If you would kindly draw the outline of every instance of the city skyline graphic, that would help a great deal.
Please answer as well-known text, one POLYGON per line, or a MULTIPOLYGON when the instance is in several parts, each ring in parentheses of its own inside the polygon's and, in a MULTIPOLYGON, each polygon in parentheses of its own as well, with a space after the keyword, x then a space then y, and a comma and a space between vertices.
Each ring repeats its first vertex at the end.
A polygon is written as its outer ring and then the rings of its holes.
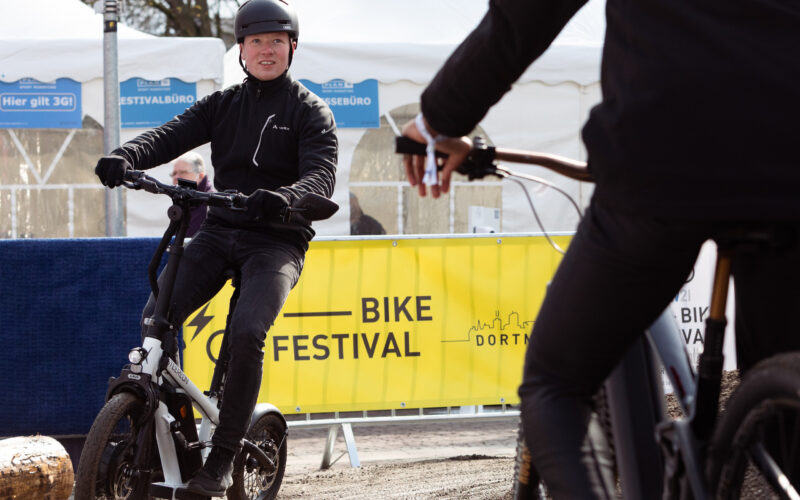
POLYGON ((508 330, 512 330, 516 333, 529 333, 535 320, 520 321, 520 314, 515 311, 511 311, 507 316, 505 322, 501 317, 500 311, 495 311, 495 317, 489 322, 478 319, 476 324, 470 327, 468 331, 465 339, 449 340, 442 340, 442 342, 470 342, 474 334, 487 330, 501 332, 508 330))

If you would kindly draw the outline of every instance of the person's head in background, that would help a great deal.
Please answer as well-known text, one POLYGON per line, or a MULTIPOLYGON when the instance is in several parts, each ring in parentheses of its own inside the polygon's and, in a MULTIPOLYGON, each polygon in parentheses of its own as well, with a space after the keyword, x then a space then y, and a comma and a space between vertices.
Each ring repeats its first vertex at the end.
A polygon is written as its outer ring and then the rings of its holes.
POLYGON ((171 174, 173 185, 177 184, 179 178, 196 182, 198 186, 205 176, 205 169, 203 157, 196 152, 190 151, 179 157, 173 164, 173 170, 171 174))

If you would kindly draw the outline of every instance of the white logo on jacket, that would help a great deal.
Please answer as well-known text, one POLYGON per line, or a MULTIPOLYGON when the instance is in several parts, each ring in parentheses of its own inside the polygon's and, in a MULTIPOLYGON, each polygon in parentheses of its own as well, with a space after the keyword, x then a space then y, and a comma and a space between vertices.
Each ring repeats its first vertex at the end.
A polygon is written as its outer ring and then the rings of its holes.
POLYGON ((258 161, 257 163, 256 157, 260 147, 264 132, 272 119, 277 115, 273 114, 268 117, 267 118, 265 123, 262 129, 259 137, 259 141, 253 155, 252 160, 253 164, 257 167, 259 166, 258 161))

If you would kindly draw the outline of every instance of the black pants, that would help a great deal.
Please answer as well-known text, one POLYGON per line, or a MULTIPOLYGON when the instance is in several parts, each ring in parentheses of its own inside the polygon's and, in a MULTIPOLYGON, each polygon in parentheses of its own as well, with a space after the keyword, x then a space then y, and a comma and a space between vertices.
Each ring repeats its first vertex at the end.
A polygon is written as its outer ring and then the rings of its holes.
MULTIPOLYGON (((230 267, 241 270, 240 296, 231 321, 229 336, 230 359, 220 414, 220 421, 212 438, 213 444, 234 451, 239 449, 257 400, 261 382, 266 334, 276 319, 290 291, 298 281, 304 262, 304 253, 294 245, 260 233, 211 226, 203 228, 187 245, 178 272, 172 298, 169 318, 172 324, 182 324, 190 314, 213 297, 225 283, 223 272, 230 267)), ((151 316, 155 307, 152 294, 143 312, 143 318, 151 316)))
MULTIPOLYGON (((667 306, 679 290, 692 269, 702 244, 733 224, 666 220, 645 216, 623 215, 593 204, 588 211, 550 285, 535 324, 526 354, 523 381, 519 389, 522 402, 522 418, 527 442, 536 466, 555 498, 610 498, 613 486, 595 456, 587 435, 591 398, 630 346, 667 306)), ((733 266, 736 289, 737 347, 739 367, 745 368, 762 358, 775 352, 800 349, 800 337, 792 330, 790 317, 800 304, 800 252, 795 244, 779 254, 736 256, 733 266)), ((796 224, 787 231, 797 232, 796 224)))

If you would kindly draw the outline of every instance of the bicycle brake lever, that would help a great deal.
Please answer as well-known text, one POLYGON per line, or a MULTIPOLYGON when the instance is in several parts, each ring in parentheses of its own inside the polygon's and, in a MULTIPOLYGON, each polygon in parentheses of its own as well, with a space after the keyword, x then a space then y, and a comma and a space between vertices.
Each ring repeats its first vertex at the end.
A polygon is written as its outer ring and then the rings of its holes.
POLYGON ((231 205, 228 209, 235 211, 246 211, 247 209, 246 204, 247 196, 234 189, 229 189, 224 191, 225 194, 230 195, 231 205))
POLYGON ((496 150, 494 146, 488 146, 483 138, 477 135, 473 139, 473 147, 465 161, 455 171, 467 176, 470 181, 484 177, 488 175, 495 175, 502 177, 498 172, 497 166, 495 161, 496 157, 496 150))
MULTIPOLYGON (((470 181, 482 178, 488 175, 498 175, 495 163, 495 147, 486 145, 485 140, 479 136, 473 137, 473 147, 468 157, 456 170, 460 174, 467 176, 470 181)), ((395 152, 399 154, 408 154, 422 156, 426 155, 426 145, 404 136, 397 136, 395 139, 395 152)), ((448 154, 436 150, 436 156, 440 158, 449 158, 448 154)), ((441 170, 443 166, 439 165, 437 170, 441 170)))

